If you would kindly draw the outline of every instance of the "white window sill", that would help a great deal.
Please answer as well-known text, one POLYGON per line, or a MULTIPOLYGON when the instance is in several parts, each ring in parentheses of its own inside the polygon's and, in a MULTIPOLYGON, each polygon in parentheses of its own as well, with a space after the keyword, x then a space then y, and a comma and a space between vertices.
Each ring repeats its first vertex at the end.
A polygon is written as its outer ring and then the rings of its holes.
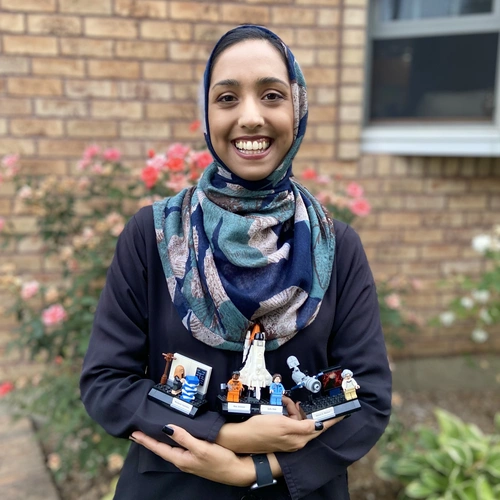
POLYGON ((378 125, 368 126, 363 130, 361 138, 361 149, 364 153, 405 155, 418 156, 463 156, 486 157, 500 157, 500 128, 493 125, 476 125, 472 124, 454 125, 449 124, 420 126, 400 124, 402 125, 378 125))

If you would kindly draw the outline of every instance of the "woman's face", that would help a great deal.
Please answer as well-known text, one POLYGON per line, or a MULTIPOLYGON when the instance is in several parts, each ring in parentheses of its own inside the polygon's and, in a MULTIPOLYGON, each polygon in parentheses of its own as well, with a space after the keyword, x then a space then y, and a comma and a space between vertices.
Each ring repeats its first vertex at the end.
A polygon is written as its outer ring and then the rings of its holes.
POLYGON ((220 54, 212 70, 209 93, 208 118, 211 140, 216 153, 228 168, 238 176, 246 180, 253 181, 264 179, 279 166, 293 142, 293 105, 290 84, 287 69, 278 50, 265 40, 246 40, 230 47, 220 54))

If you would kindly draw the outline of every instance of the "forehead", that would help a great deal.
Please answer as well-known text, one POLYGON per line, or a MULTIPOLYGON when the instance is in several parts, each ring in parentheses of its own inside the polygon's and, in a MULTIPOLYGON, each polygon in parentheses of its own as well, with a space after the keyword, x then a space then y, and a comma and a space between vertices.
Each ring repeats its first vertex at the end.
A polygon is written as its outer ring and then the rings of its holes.
POLYGON ((276 77, 289 83, 289 78, 287 68, 280 53, 268 42, 264 40, 247 40, 231 46, 221 53, 212 70, 211 77, 211 83, 226 79, 249 80, 265 77, 276 77))

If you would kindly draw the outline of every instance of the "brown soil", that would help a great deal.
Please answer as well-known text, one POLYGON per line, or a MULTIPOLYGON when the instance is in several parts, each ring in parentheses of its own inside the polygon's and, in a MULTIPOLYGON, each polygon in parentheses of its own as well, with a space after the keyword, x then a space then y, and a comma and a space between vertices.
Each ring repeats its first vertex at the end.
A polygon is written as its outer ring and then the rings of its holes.
MULTIPOLYGON (((400 394, 396 393, 394 399, 395 410, 405 427, 411 428, 422 424, 436 426, 433 411, 437 406, 448 410, 467 422, 475 423, 485 432, 490 433, 494 431, 493 419, 496 412, 500 411, 498 390, 491 390, 478 393, 469 392, 449 391, 442 393, 435 392, 409 391, 400 394)), ((379 454, 378 448, 374 448, 368 455, 357 462, 349 470, 349 480, 351 496, 351 500, 396 500, 399 486, 379 479, 373 472, 373 466, 379 454)), ((70 479, 60 486, 62 500, 100 500, 108 490, 111 476, 101 477, 99 481, 92 481, 81 475, 75 474, 70 479)))

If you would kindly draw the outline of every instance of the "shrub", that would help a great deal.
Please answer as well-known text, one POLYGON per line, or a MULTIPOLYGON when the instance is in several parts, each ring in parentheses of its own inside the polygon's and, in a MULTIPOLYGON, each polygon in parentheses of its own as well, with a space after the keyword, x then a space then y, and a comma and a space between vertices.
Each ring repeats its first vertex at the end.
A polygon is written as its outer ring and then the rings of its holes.
MULTIPOLYGON (((491 435, 484 434, 476 425, 467 424, 454 415, 438 408, 435 412, 438 423, 439 431, 424 426, 416 431, 404 431, 397 419, 391 418, 391 423, 382 442, 381 455, 376 464, 376 473, 385 480, 397 480, 403 484, 402 499, 451 500, 494 500, 500 498, 500 437, 498 433, 491 435)), ((496 418, 497 430, 500 431, 500 413, 496 418)))

